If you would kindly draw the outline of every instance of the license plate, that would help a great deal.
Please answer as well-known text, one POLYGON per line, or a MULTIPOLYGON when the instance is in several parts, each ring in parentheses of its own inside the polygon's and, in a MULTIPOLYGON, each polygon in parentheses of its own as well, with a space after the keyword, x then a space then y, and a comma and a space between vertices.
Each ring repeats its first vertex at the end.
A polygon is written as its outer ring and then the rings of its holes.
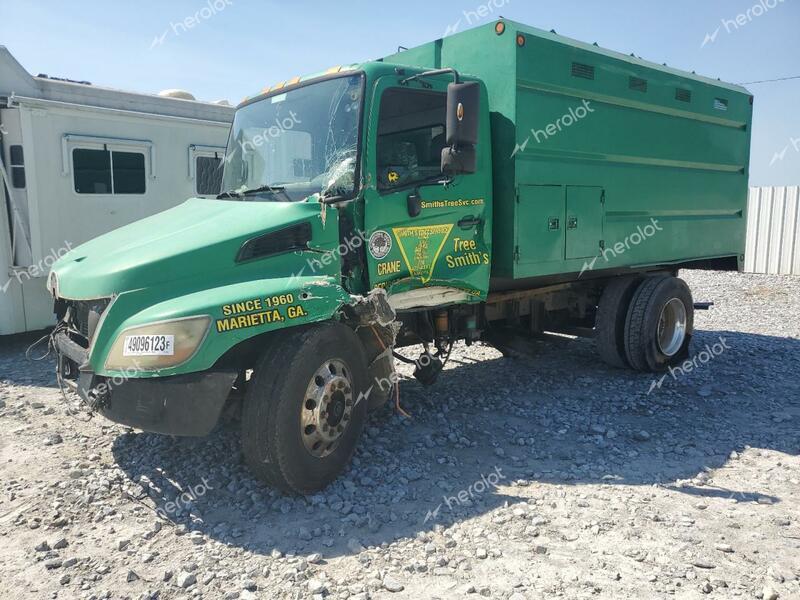
POLYGON ((125 337, 123 356, 170 356, 174 355, 174 335, 134 335, 125 337))

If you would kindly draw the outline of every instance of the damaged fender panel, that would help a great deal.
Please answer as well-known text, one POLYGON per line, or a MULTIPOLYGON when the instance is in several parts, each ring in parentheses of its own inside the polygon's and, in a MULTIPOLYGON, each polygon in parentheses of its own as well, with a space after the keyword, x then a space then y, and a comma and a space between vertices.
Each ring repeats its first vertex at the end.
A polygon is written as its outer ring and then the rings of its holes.
POLYGON ((352 296, 351 305, 359 327, 364 327, 372 325, 377 325, 382 327, 386 327, 393 323, 396 319, 396 314, 389 301, 388 295, 384 289, 380 288, 375 288, 366 296, 352 296))
MULTIPOLYGON (((135 373, 133 377, 147 377, 180 374, 202 371, 211 368, 220 357, 242 341, 264 333, 326 320, 333 318, 342 306, 352 302, 352 297, 338 284, 338 277, 316 275, 268 279, 239 283, 194 293, 154 305, 135 315, 136 322, 157 323, 170 319, 207 314, 211 318, 209 330, 200 348, 190 360, 177 367, 155 371, 135 373)), ((118 373, 103 370, 107 350, 93 353, 92 360, 96 372, 102 375, 114 375, 118 373)), ((117 334, 134 324, 129 320, 120 324, 117 334)))
POLYGON ((353 297, 353 302, 349 308, 358 334, 365 348, 369 362, 368 369, 370 384, 360 397, 367 399, 369 411, 377 409, 387 402, 398 380, 393 357, 393 351, 401 325, 396 319, 396 314, 389 301, 387 293, 381 288, 375 288, 366 296, 353 297))

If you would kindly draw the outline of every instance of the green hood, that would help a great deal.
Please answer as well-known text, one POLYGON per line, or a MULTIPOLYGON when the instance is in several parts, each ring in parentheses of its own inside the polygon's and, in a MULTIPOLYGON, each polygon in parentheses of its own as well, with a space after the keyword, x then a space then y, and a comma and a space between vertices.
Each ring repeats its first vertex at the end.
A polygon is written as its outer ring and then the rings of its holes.
POLYGON ((174 208, 118 229, 90 241, 72 250, 55 263, 52 270, 58 278, 58 295, 70 299, 90 299, 106 297, 128 291, 181 282, 218 272, 226 279, 236 278, 236 270, 243 265, 236 265, 236 256, 242 244, 253 237, 303 221, 310 221, 314 230, 325 226, 320 222, 321 206, 315 202, 289 203, 211 200, 193 198, 174 208))

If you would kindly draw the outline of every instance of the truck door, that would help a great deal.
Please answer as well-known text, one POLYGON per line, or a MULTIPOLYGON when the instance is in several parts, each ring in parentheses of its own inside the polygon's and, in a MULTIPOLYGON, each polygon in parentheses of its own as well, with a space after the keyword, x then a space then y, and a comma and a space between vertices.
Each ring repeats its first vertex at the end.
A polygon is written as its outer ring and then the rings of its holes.
POLYGON ((478 169, 476 173, 456 175, 446 186, 441 171, 441 154, 445 144, 445 118, 448 77, 433 78, 400 84, 400 77, 382 77, 375 86, 365 156, 367 183, 365 194, 365 236, 370 287, 385 287, 390 295, 420 288, 446 288, 476 300, 483 299, 488 292, 491 257, 491 167, 488 143, 488 116, 481 121, 483 143, 478 146, 478 169))

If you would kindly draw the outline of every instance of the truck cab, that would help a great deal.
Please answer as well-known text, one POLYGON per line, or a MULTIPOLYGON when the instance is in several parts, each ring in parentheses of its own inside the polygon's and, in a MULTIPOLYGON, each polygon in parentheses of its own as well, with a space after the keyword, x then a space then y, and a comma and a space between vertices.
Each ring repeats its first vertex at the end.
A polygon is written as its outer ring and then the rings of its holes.
MULTIPOLYGON (((303 370, 303 402, 290 416, 283 446, 299 442, 309 459, 329 466, 305 483, 291 482, 265 468, 263 443, 249 451, 262 477, 286 489, 305 491, 319 488, 347 462, 368 406, 384 403, 393 387, 393 357, 385 351, 397 344, 396 312, 480 303, 488 294, 491 259, 491 162, 486 92, 480 81, 462 81, 456 71, 427 72, 378 62, 358 67, 334 69, 322 75, 274 87, 241 103, 234 118, 224 162, 223 193, 215 200, 193 198, 179 206, 84 244, 58 261, 47 280, 60 322, 53 335, 59 354, 59 381, 73 388, 93 408, 115 421, 154 432, 182 435, 207 435, 216 424, 233 387, 241 391, 267 385, 252 373, 266 351, 295 340, 262 368, 276 376, 291 367, 303 370), (310 336, 316 344, 332 343, 335 356, 317 355, 299 340, 310 336), (459 129, 469 126, 468 138, 459 129)), ((264 435, 262 414, 259 430, 243 434, 252 441, 264 435)), ((306 474, 314 462, 298 468, 306 474)))

